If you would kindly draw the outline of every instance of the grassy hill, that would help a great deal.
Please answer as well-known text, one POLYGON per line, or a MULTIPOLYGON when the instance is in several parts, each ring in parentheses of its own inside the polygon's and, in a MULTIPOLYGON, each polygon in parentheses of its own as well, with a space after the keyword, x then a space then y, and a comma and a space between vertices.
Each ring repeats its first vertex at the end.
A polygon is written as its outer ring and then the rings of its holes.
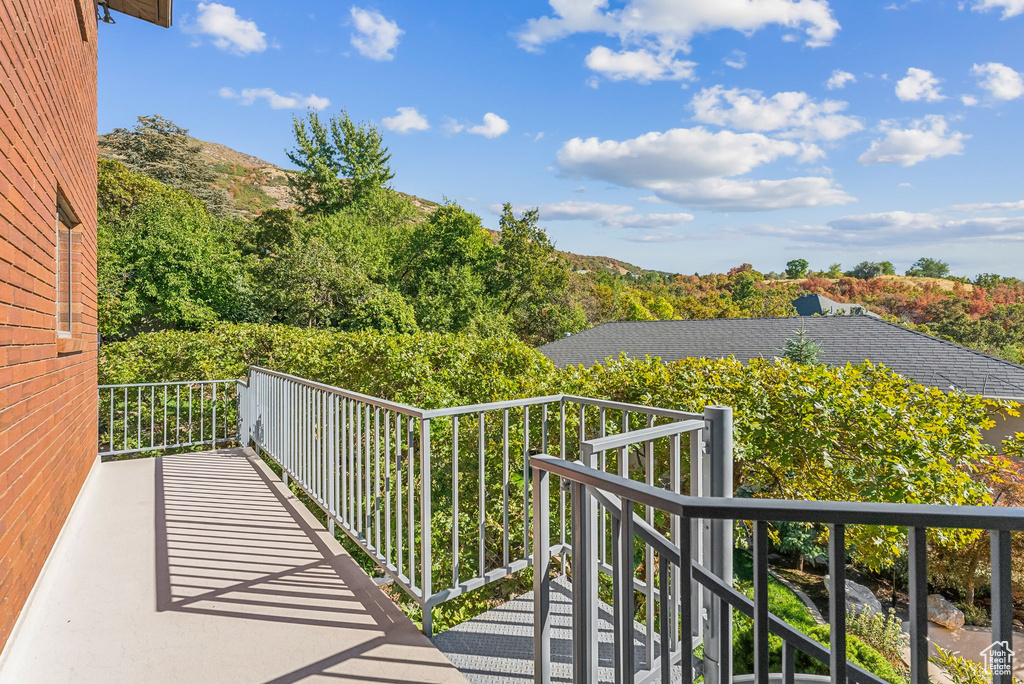
MULTIPOLYGON (((192 142, 199 145, 201 158, 214 172, 215 184, 226 191, 234 209, 241 214, 250 217, 272 208, 290 208, 294 206, 288 191, 288 178, 294 171, 282 168, 261 158, 238 151, 221 144, 190 138, 192 142)), ((628 273, 639 274, 646 270, 632 264, 610 257, 582 255, 569 252, 561 252, 575 271, 603 271, 614 274, 623 275, 628 273)), ((424 218, 440 205, 435 202, 406 193, 395 191, 401 196, 411 201, 424 218)), ((117 158, 105 143, 106 136, 102 134, 97 138, 100 156, 117 158)))

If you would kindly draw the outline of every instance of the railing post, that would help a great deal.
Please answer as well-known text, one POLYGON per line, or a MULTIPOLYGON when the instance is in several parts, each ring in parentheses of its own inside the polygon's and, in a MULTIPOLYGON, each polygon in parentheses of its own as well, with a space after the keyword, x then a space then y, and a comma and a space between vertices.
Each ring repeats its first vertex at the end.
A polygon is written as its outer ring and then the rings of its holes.
MULTIPOLYGON (((733 475, 732 408, 711 406, 705 408, 704 414, 707 425, 709 464, 709 496, 731 498, 733 494, 733 475)), ((704 662, 704 675, 706 684, 729 684, 732 680, 732 609, 726 602, 717 598, 712 600, 711 607, 703 614, 705 639, 704 662)), ((728 520, 711 521, 710 546, 703 555, 709 562, 711 572, 731 586, 733 582, 733 522, 728 520)), ((690 597, 681 597, 682 601, 688 601, 690 597)), ((687 655, 689 646, 684 644, 687 655)))
MULTIPOLYGON (((421 419, 420 432, 420 444, 421 466, 420 474, 421 524, 421 588, 423 603, 422 631, 428 637, 432 636, 432 611, 428 602, 432 591, 431 514, 431 496, 432 488, 430 443, 430 419, 421 419)), ((413 528, 410 523, 410 534, 413 528)))
POLYGON ((533 529, 534 601, 534 681, 538 684, 546 684, 551 678, 550 645, 551 629, 550 606, 550 596, 551 582, 549 568, 550 524, 549 496, 550 476, 547 470, 535 468, 532 472, 534 501, 533 529))
POLYGON ((578 483, 571 483, 572 524, 572 566, 573 640, 572 644, 573 684, 589 684, 597 680, 597 667, 598 647, 596 625, 597 614, 596 505, 586 486, 578 483))
POLYGON ((1007 530, 991 530, 990 535, 991 586, 992 645, 989 654, 989 660, 993 684, 1008 684, 1012 681, 1011 664, 1013 629, 1013 602, 1011 576, 1011 533, 1007 530))

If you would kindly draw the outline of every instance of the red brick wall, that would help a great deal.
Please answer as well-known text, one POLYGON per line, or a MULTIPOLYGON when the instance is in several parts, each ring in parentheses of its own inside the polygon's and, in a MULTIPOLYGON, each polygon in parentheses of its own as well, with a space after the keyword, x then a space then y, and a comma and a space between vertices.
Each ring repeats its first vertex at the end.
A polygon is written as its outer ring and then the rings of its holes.
POLYGON ((5 643, 97 454, 96 358, 96 230, 97 33, 92 0, 3 0, 0 4, 0 649, 5 643), (58 339, 56 332, 56 236, 55 201, 59 189, 81 223, 75 230, 71 339, 58 339))

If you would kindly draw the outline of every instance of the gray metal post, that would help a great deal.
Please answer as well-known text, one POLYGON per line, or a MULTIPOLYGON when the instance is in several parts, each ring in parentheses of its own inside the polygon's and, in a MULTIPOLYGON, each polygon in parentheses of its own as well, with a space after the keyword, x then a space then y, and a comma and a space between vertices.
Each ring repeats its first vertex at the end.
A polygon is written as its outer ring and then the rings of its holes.
MULTIPOLYGON (((733 494, 733 451, 732 408, 712 406, 705 408, 704 414, 707 425, 710 490, 708 496, 731 498, 733 494)), ((704 676, 706 684, 729 684, 732 680, 732 608, 720 599, 713 599, 710 609, 703 615, 705 640, 704 661, 704 676)), ((705 557, 709 560, 711 572, 731 586, 733 582, 733 522, 727 520, 711 521, 711 536, 710 549, 706 549, 705 557)))
POLYGON ((549 502, 550 475, 546 470, 532 469, 534 501, 533 532, 534 542, 533 549, 534 581, 534 681, 538 684, 545 684, 551 680, 551 651, 550 642, 551 632, 550 599, 551 581, 549 569, 550 519, 549 502))
MULTIPOLYGON (((574 683, 596 681, 598 661, 597 638, 598 592, 598 505, 584 485, 580 485, 574 492, 573 507, 573 588, 574 616, 581 616, 583 624, 573 626, 574 642, 578 645, 573 655, 574 683)), ((597 468, 596 455, 586 443, 581 442, 581 462, 591 468, 597 468)))
MULTIPOLYGON (((432 608, 428 601, 432 591, 432 568, 431 509, 432 487, 430 425, 430 419, 421 419, 420 425, 421 487, 420 497, 421 511, 421 588, 423 599, 422 631, 428 637, 433 636, 432 627, 432 608)), ((410 514, 410 536, 414 529, 410 514)))

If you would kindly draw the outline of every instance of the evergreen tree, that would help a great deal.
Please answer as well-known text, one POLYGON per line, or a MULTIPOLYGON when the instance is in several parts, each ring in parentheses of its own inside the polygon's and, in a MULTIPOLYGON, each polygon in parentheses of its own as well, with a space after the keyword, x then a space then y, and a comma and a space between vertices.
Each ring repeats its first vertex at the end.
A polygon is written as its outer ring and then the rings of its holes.
POLYGON ((189 131, 158 115, 138 116, 137 123, 132 129, 116 128, 104 137, 102 143, 131 171, 148 176, 178 190, 182 190, 203 201, 214 215, 223 216, 229 212, 228 196, 224 190, 214 185, 215 175, 212 168, 206 164, 201 155, 201 144, 188 135, 189 131))
POLYGON ((806 331, 802 325, 799 330, 794 331, 796 338, 787 339, 784 349, 784 357, 796 363, 804 365, 817 365, 822 348, 820 344, 807 336, 806 331))

